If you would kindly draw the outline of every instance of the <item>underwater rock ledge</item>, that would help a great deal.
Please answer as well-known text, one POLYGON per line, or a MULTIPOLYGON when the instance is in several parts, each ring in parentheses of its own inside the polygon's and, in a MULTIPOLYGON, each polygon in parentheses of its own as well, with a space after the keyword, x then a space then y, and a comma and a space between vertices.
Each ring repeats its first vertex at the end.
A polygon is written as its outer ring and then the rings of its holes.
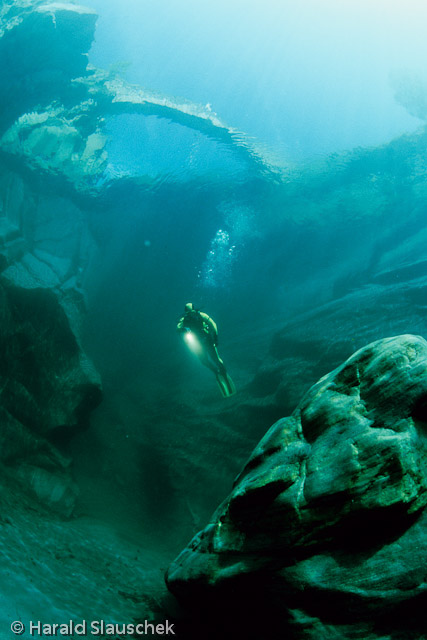
POLYGON ((200 612, 205 623, 218 625, 218 609, 229 630, 232 618, 236 629, 256 631, 259 637, 270 637, 273 627, 296 638, 354 637, 377 638, 397 638, 409 624, 415 633, 423 627, 421 601, 427 601, 427 534, 425 509, 427 495, 427 342, 419 336, 403 335, 377 341, 361 349, 334 371, 320 379, 306 394, 292 415, 274 424, 255 449, 226 499, 218 508, 207 527, 197 535, 170 566, 166 575, 167 588, 185 605, 200 612))

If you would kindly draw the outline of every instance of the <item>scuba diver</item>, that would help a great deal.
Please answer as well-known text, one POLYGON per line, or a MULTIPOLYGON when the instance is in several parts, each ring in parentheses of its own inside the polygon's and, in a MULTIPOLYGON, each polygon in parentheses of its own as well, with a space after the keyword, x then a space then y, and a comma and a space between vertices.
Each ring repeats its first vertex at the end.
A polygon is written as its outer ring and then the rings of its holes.
POLYGON ((218 331, 216 323, 205 313, 195 309, 192 303, 185 304, 185 313, 180 319, 177 326, 178 332, 182 333, 185 341, 189 347, 198 357, 202 364, 212 370, 215 374, 217 382, 224 397, 228 397, 232 395, 236 392, 234 384, 227 372, 223 362, 219 355, 217 350, 218 340, 218 331))

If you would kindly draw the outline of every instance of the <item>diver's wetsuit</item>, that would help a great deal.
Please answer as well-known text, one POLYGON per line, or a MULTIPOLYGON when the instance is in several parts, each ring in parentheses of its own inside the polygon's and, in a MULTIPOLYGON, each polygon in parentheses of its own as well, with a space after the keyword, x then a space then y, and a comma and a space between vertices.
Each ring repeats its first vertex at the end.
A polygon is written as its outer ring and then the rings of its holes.
POLYGON ((217 351, 218 337, 218 332, 216 323, 205 313, 192 309, 191 311, 187 311, 180 319, 177 326, 178 331, 184 333, 187 331, 192 331, 200 341, 203 348, 198 355, 202 363, 209 368, 216 374, 226 375, 226 370, 224 364, 217 351))

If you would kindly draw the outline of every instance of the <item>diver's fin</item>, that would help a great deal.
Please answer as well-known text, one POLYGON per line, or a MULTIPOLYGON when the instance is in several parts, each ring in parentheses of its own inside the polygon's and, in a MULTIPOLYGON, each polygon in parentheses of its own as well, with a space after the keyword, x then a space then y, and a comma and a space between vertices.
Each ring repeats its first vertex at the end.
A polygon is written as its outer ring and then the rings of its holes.
POLYGON ((222 373, 217 373, 216 378, 217 382, 223 396, 224 397, 229 397, 235 394, 236 392, 235 386, 232 380, 228 374, 226 372, 222 373))

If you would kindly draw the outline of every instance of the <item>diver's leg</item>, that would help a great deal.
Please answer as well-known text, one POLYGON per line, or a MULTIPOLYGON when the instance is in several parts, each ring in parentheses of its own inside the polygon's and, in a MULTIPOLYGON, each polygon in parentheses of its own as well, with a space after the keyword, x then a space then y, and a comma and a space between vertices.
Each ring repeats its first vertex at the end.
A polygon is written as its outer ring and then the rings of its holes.
POLYGON ((211 355, 215 362, 216 370, 216 379, 219 387, 224 398, 225 397, 229 397, 235 394, 236 390, 233 382, 227 372, 224 364, 217 351, 216 345, 213 345, 213 349, 211 355))
POLYGON ((211 370, 216 374, 218 372, 218 368, 209 356, 210 355, 207 348, 199 355, 199 358, 202 364, 211 370))
POLYGON ((226 369, 223 360, 220 358, 216 345, 212 345, 211 356, 215 366, 216 366, 216 371, 222 375, 226 375, 226 369))

